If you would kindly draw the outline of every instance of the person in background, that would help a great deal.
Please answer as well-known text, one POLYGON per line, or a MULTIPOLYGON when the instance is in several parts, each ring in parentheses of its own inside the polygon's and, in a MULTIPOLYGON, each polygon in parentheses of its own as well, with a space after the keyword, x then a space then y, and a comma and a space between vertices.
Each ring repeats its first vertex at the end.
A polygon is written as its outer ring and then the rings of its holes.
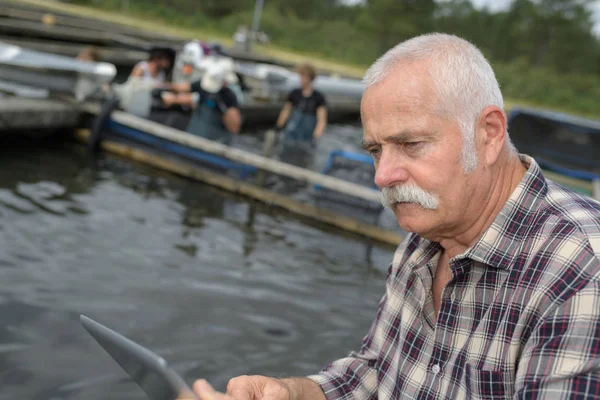
POLYGON ((198 71, 203 69, 203 63, 211 54, 211 47, 205 42, 198 40, 193 40, 186 43, 183 47, 181 52, 181 56, 178 62, 177 68, 179 68, 185 80, 190 80, 187 78, 193 77, 198 71))
POLYGON ((156 49, 151 51, 147 61, 141 61, 136 64, 131 72, 130 77, 136 77, 154 81, 158 84, 163 84, 166 80, 166 73, 171 65, 171 60, 165 51, 156 49))
POLYGON ((230 144, 234 136, 240 132, 241 124, 241 113, 236 95, 227 85, 227 78, 231 71, 224 64, 216 63, 208 66, 200 81, 175 83, 169 86, 176 93, 166 92, 161 95, 166 108, 176 104, 194 107, 190 121, 186 129, 187 132, 226 144, 230 144))
POLYGON ((77 60, 82 61, 98 62, 99 61, 99 57, 98 50, 93 46, 89 46, 84 48, 83 48, 79 53, 76 58, 77 60))
POLYGON ((307 377, 277 379, 264 376, 242 376, 229 381, 226 394, 218 393, 203 379, 193 385, 200 400, 254 400, 539 399, 597 399, 600 392, 600 203, 549 181, 534 158, 518 152, 510 140, 502 93, 492 68, 478 48, 457 36, 433 33, 412 38, 390 49, 369 68, 363 80, 365 88, 361 103, 364 148, 372 155, 376 171, 375 182, 381 191, 382 203, 394 212, 398 224, 408 234, 397 249, 387 272, 385 289, 372 324, 358 348, 307 377))
MULTIPOLYGON (((93 46, 89 46, 82 49, 77 55, 76 60, 86 62, 99 62, 100 60, 99 54, 97 48, 93 46)), ((110 90, 110 83, 103 83, 101 87, 101 91, 96 95, 100 97, 105 96, 110 90)))
POLYGON ((289 146, 305 147, 308 144, 314 148, 318 140, 325 130, 327 123, 327 109, 326 100, 323 94, 317 90, 313 88, 313 83, 316 76, 316 70, 309 64, 305 64, 298 67, 297 71, 299 75, 301 87, 293 90, 289 93, 287 101, 281 111, 276 123, 276 129, 283 129, 284 139, 284 145, 289 146))

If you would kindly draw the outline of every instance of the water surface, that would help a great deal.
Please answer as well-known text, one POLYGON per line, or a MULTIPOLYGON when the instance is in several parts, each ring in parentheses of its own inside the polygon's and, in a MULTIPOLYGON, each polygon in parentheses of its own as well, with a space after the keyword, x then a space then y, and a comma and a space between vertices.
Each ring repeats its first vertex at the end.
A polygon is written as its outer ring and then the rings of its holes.
POLYGON ((357 348, 375 314, 393 249, 372 243, 222 191, 122 159, 106 156, 94 167, 80 147, 52 140, 37 145, 12 143, 0 147, 0 311, 0 399, 143 399, 147 398, 79 324, 79 315, 84 313, 152 349, 173 364, 189 383, 202 376, 222 390, 229 378, 240 374, 303 375, 318 371, 325 364, 357 348))

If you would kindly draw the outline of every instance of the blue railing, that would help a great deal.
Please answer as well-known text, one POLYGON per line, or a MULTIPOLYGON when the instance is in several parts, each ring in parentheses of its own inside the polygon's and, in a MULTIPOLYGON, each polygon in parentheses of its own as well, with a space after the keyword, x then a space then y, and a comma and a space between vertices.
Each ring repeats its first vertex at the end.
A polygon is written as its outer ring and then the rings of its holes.
POLYGON ((127 127, 110 119, 107 123, 106 128, 116 134, 165 151, 177 155, 196 161, 202 162, 210 165, 229 170, 234 170, 239 173, 240 178, 245 180, 249 175, 257 172, 258 168, 247 165, 234 162, 222 157, 218 156, 196 149, 169 141, 165 139, 157 137, 148 133, 127 127))

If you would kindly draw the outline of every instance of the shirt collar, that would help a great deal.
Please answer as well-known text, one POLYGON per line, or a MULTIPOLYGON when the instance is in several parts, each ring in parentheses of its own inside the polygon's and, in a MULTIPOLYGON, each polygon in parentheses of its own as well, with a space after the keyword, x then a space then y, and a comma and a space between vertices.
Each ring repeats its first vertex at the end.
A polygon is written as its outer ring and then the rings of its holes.
POLYGON ((491 225, 483 234, 478 241, 463 254, 454 258, 469 258, 495 268, 509 270, 513 265, 516 258, 520 253, 520 249, 527 239, 529 231, 534 227, 540 206, 548 191, 548 185, 539 166, 532 157, 520 153, 519 157, 522 163, 528 168, 523 178, 491 225))

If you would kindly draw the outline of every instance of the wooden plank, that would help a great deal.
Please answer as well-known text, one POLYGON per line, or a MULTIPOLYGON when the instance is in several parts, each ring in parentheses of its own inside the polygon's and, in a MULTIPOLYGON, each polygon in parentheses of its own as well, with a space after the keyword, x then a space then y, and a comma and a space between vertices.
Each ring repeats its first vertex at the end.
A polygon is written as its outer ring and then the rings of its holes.
MULTIPOLYGON (((304 182, 321 185, 322 187, 365 200, 376 202, 380 202, 380 193, 375 190, 343 180, 302 168, 276 160, 271 159, 239 149, 234 148, 151 121, 120 111, 114 111, 111 118, 116 122, 127 126, 167 140, 223 157, 230 160, 255 167, 272 173, 289 177, 304 182)), ((97 115, 101 109, 98 104, 85 103, 81 105, 83 110, 97 115)))
MULTIPOLYGON (((112 141, 103 141, 100 146, 106 151, 182 176, 209 184, 234 193, 240 194, 283 209, 328 225, 384 243, 397 245, 403 240, 403 236, 398 233, 384 229, 380 227, 357 220, 311 204, 301 203, 295 200, 248 183, 239 181, 223 175, 211 172, 190 164, 179 161, 173 161, 136 148, 112 141)), ((89 131, 81 129, 76 131, 76 138, 81 141, 86 142, 89 136, 89 131)))

